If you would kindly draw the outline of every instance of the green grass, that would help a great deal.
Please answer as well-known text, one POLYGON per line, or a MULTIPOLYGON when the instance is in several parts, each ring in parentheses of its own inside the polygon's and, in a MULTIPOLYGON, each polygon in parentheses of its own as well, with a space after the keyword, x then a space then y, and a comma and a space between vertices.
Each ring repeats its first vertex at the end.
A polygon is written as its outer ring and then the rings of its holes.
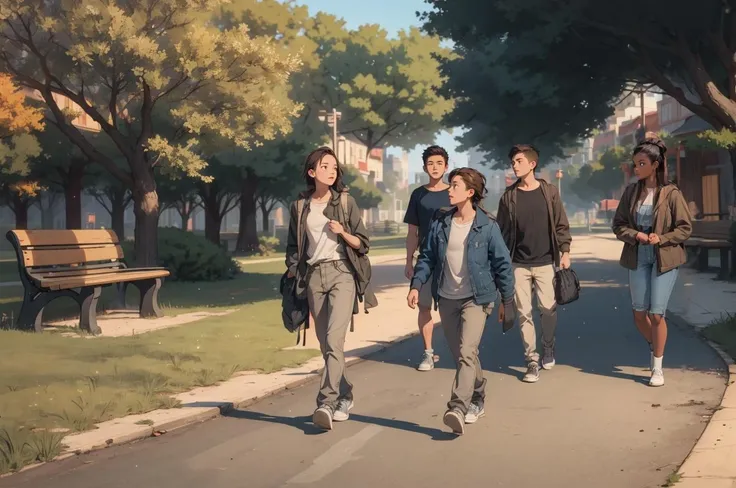
MULTIPOLYGON (((155 409, 177 407, 178 403, 169 395, 201 386, 210 386, 229 378, 238 371, 251 370, 267 373, 300 364, 319 353, 313 350, 286 350, 294 341, 293 335, 286 332, 281 322, 279 299, 264 300, 245 305, 229 315, 208 318, 179 327, 128 337, 87 339, 51 333, 33 334, 14 331, 0 331, 0 341, 3 345, 3 367, 0 371, 0 432, 11 432, 13 437, 29 436, 36 443, 51 442, 42 438, 53 429, 75 432, 93 428, 95 423, 131 414, 144 413, 155 409)), ((17 469, 19 458, 34 460, 39 456, 32 450, 16 456, 0 434, 0 472, 17 469)))
POLYGON ((729 314, 727 313, 712 322, 703 332, 708 339, 720 345, 730 356, 736 360, 736 314, 729 314))
POLYGON ((8 282, 19 281, 18 268, 16 259, 10 260, 0 260, 0 282, 8 282))

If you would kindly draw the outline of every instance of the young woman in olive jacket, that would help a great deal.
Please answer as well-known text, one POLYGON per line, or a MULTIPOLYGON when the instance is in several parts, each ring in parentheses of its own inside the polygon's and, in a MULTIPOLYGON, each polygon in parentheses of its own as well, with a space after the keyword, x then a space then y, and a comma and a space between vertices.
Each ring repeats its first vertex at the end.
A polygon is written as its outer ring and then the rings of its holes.
POLYGON ((690 212, 680 190, 665 179, 666 145, 656 137, 649 137, 637 145, 633 152, 633 168, 638 181, 627 188, 622 196, 613 221, 613 230, 619 240, 625 242, 620 261, 621 265, 629 270, 629 283, 635 325, 650 345, 650 386, 664 386, 662 362, 667 336, 665 314, 669 298, 676 281, 679 267, 686 262, 686 254, 683 244, 689 237, 692 229, 690 212))

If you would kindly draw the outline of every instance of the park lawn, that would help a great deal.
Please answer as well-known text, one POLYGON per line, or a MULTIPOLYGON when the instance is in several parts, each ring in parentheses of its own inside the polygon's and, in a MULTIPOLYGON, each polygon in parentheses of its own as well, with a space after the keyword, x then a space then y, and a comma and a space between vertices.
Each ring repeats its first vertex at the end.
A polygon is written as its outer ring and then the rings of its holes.
POLYGON ((704 335, 710 340, 720 345, 730 356, 736 360, 736 314, 726 314, 715 320, 704 330, 704 335))

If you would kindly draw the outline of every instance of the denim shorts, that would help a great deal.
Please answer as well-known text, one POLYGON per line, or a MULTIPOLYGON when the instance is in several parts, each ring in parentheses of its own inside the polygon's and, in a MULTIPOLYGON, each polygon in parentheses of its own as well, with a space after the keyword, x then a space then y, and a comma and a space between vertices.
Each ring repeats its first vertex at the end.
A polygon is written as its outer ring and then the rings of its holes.
POLYGON ((652 314, 664 316, 666 311, 669 299, 678 275, 678 269, 676 268, 658 276, 655 248, 653 246, 639 245, 638 250, 637 270, 629 270, 629 284, 633 310, 638 311, 647 311, 652 314))

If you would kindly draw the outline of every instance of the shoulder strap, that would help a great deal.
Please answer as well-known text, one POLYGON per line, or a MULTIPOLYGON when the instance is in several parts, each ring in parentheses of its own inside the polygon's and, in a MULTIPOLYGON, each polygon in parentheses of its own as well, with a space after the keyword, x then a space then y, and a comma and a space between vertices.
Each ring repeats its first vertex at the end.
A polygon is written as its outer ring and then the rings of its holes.
POLYGON ((297 203, 297 210, 296 214, 297 222, 297 235, 298 253, 301 253, 302 247, 302 236, 303 232, 302 225, 302 214, 304 206, 304 198, 298 198, 297 203))
POLYGON ((343 217, 343 221, 344 219, 343 225, 347 225, 349 224, 348 213, 348 193, 344 191, 340 193, 340 204, 342 209, 343 217))

